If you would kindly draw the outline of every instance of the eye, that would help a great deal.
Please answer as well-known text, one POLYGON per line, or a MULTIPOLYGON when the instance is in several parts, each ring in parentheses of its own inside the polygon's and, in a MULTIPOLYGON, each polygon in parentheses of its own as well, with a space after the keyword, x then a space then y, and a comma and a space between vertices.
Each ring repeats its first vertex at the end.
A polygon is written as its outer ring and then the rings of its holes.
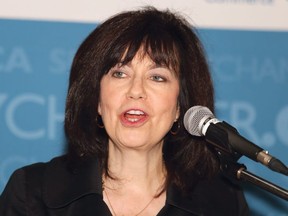
POLYGON ((158 82, 165 82, 166 80, 167 79, 162 76, 157 75, 153 75, 152 77, 151 75, 151 80, 158 82))
POLYGON ((124 72, 120 71, 113 71, 112 74, 113 77, 118 78, 125 78, 127 76, 124 72))

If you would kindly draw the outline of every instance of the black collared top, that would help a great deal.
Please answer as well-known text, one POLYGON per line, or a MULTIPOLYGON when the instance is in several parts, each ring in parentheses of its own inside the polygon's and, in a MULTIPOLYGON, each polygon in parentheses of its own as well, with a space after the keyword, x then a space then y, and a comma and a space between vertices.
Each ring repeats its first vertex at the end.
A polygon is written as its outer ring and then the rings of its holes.
MULTIPOLYGON (((6 186, 0 198, 0 215, 3 216, 113 216, 103 200, 101 175, 96 160, 70 164, 65 156, 52 159, 49 163, 38 163, 24 167, 15 171, 6 186)), ((248 207, 243 194, 239 188, 234 186, 221 177, 218 176, 211 180, 200 182, 189 196, 184 196, 175 187, 170 186, 167 191, 167 197, 165 205, 156 216, 213 216, 244 216, 249 215, 248 211, 248 207)))

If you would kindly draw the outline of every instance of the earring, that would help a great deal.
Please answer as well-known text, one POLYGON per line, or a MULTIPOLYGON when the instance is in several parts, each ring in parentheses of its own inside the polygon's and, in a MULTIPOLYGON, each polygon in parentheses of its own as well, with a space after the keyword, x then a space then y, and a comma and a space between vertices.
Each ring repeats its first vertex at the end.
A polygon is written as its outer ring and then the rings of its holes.
POLYGON ((102 119, 100 115, 97 115, 96 118, 96 123, 99 128, 104 128, 105 127, 103 123, 102 119))
POLYGON ((172 135, 176 135, 179 131, 181 126, 178 120, 176 120, 173 125, 171 129, 170 128, 170 132, 172 135))

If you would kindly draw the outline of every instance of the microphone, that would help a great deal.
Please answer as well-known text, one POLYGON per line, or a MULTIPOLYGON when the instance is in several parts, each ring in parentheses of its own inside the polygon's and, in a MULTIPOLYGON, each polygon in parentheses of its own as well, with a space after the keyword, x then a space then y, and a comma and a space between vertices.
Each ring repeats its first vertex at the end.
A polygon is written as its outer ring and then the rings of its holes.
POLYGON ((257 162, 259 162, 266 166, 272 170, 283 174, 288 175, 288 168, 279 160, 272 156, 265 150, 251 142, 239 134, 237 130, 233 127, 224 121, 219 121, 207 107, 199 106, 193 106, 185 113, 184 118, 184 125, 186 129, 191 135, 198 136, 204 136, 207 142, 213 145, 219 151, 230 155, 232 154, 236 155, 239 154, 241 155, 238 159, 243 155, 257 162))

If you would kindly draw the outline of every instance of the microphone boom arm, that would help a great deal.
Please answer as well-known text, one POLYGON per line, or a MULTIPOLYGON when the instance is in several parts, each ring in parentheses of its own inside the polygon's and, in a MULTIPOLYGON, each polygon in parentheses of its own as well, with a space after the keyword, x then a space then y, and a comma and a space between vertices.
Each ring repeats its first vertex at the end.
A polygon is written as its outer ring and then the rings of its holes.
POLYGON ((287 201, 288 201, 288 192, 287 190, 276 185, 246 170, 246 166, 230 160, 223 159, 220 153, 221 169, 222 173, 228 178, 232 180, 245 181, 253 184, 259 187, 260 188, 265 190, 287 201))

